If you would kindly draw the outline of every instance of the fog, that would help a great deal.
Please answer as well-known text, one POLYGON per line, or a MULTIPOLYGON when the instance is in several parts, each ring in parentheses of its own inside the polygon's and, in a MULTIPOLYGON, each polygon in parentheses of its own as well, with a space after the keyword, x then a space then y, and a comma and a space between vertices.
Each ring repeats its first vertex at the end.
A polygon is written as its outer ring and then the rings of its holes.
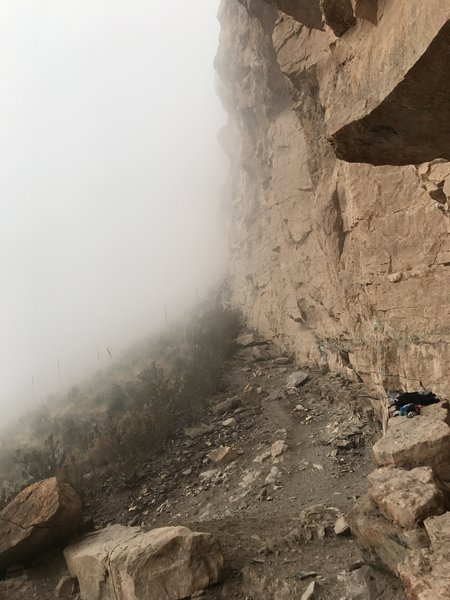
POLYGON ((163 324, 165 302, 171 319, 193 304, 220 275, 223 261, 219 208, 224 162, 215 134, 226 120, 214 91, 213 61, 218 41, 217 0, 131 0, 0 0, 0 294, 1 368, 0 406, 4 420, 35 404, 50 392, 69 385, 98 367, 98 357, 106 365, 106 346, 116 353, 163 324), (56 370, 59 359, 62 383, 56 370))

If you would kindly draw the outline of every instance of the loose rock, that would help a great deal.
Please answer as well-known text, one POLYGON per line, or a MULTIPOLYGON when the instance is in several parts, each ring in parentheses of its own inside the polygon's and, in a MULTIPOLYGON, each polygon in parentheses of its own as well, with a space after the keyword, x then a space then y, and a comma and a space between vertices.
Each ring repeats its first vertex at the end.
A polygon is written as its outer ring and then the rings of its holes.
POLYGON ((237 459, 238 457, 237 453, 229 446, 222 446, 210 452, 207 456, 216 464, 225 465, 230 463, 237 459))

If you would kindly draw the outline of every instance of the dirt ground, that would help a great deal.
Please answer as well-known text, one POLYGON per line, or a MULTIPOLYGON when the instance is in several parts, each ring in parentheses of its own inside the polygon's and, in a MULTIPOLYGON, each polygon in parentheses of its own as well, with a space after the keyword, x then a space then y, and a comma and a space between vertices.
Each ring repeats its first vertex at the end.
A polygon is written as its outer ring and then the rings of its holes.
MULTIPOLYGON (((297 388, 286 390, 288 376, 299 369, 293 365, 276 365, 270 352, 256 354, 252 348, 241 351, 229 365, 227 390, 211 399, 211 407, 199 415, 195 426, 179 434, 162 454, 140 467, 132 485, 126 488, 112 477, 98 494, 92 495, 86 490, 86 513, 93 516, 96 526, 119 523, 150 528, 175 524, 213 533, 221 543, 227 566, 223 583, 205 591, 201 597, 207 600, 223 598, 261 600, 299 598, 313 580, 318 582, 314 598, 336 600, 364 599, 364 595, 352 595, 346 582, 365 561, 350 533, 338 535, 333 531, 336 520, 350 511, 354 502, 367 488, 366 476, 372 469, 371 446, 380 433, 372 415, 364 385, 347 381, 336 375, 309 372, 307 381, 297 388), (206 454, 221 446, 230 446, 237 454, 237 460, 226 466, 214 464, 206 454), (274 457, 269 453, 273 443, 278 441, 282 454, 274 457), (229 418, 236 419, 230 426, 222 425, 229 418)), ((60 553, 56 550, 52 555, 41 557, 37 565, 16 577, 0 582, 0 600, 50 599, 65 568, 60 553)), ((369 575, 376 599, 401 600, 405 597, 397 579, 374 568, 369 575)))

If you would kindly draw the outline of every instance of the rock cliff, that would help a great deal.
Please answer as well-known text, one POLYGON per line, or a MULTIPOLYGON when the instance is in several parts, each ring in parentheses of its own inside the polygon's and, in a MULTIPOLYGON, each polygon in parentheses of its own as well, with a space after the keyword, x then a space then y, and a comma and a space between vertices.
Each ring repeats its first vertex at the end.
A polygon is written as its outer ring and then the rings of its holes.
POLYGON ((450 144, 450 92, 446 84, 450 65, 450 7, 439 0, 399 2, 387 0, 222 0, 219 16, 222 30, 216 65, 219 76, 218 88, 230 118, 219 139, 230 158, 230 175, 226 192, 229 215, 230 291, 232 303, 242 308, 249 324, 295 353, 300 364, 321 364, 387 388, 429 388, 446 395, 450 381, 450 312, 448 300, 450 289, 450 144))

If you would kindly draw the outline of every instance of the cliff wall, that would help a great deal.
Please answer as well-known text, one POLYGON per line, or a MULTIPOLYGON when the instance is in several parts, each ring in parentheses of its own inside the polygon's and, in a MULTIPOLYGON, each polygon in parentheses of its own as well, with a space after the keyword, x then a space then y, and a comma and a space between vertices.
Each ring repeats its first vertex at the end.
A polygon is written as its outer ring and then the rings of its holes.
POLYGON ((223 28, 216 64, 219 76, 219 91, 230 118, 220 137, 231 163, 226 199, 229 214, 230 290, 232 303, 242 308, 248 323, 295 353, 300 364, 321 364, 387 388, 429 388, 447 396, 450 382, 450 220, 450 92, 449 7, 439 0, 399 2, 388 0, 222 0, 219 16, 223 28))

